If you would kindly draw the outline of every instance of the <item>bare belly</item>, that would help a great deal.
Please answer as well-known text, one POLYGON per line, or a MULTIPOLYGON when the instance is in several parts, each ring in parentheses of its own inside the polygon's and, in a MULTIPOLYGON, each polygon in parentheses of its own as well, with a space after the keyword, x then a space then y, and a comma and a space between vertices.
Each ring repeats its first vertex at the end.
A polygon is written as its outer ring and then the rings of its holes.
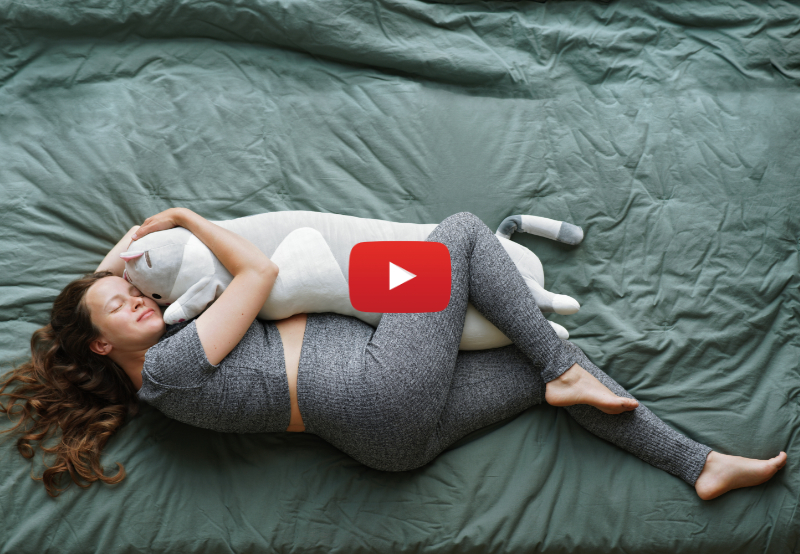
POLYGON ((286 431, 293 432, 303 432, 305 429, 299 409, 297 398, 297 382, 299 363, 305 328, 307 321, 307 314, 302 313, 274 322, 280 333, 283 345, 291 403, 291 415, 290 424, 286 431))

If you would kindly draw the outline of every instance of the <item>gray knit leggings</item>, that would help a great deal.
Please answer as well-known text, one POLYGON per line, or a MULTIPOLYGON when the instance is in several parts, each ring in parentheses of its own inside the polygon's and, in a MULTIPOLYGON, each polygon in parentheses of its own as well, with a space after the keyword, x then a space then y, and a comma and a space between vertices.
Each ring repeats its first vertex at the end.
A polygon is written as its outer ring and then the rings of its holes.
MULTIPOLYGON (((366 347, 355 386, 348 386, 340 398, 328 398, 325 409, 329 424, 312 431, 368 467, 389 471, 409 470, 427 464, 451 444, 471 432, 518 413, 544 401, 545 383, 559 376, 577 362, 618 396, 634 397, 590 361, 576 345, 559 339, 543 316, 525 282, 496 236, 477 216, 463 211, 443 220, 426 239, 446 244, 451 257, 452 278, 450 303, 442 312, 416 313, 385 313, 366 347), (514 343, 505 347, 475 351, 458 351, 469 301, 514 343)), ((635 410, 612 415, 585 404, 564 408, 582 427, 694 486, 711 449, 676 432, 640 403, 635 410)))

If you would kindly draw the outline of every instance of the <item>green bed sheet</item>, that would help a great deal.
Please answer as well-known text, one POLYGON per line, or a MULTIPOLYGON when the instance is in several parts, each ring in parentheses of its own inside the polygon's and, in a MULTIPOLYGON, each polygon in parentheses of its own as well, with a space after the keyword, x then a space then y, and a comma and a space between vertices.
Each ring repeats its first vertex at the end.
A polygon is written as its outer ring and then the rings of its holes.
POLYGON ((229 219, 268 211, 310 210, 405 222, 436 223, 459 210, 475 213, 493 229, 509 214, 534 214, 581 224, 587 236, 577 248, 518 233, 512 237, 542 258, 548 289, 575 297, 583 308, 571 316, 550 315, 596 363, 675 429, 724 453, 768 459, 785 449, 790 462, 769 483, 702 502, 689 485, 583 430, 563 409, 540 405, 464 438, 426 467, 403 473, 384 473, 364 467, 314 435, 288 433, 241 435, 215 433, 174 422, 148 405, 113 437, 101 458, 110 475, 121 462, 129 475, 119 486, 71 487, 55 500, 31 476, 43 472, 40 452, 31 466, 8 439, 0 443, 0 553, 168 552, 329 552, 790 553, 800 551, 800 338, 798 334, 800 201, 800 4, 784 2, 425 2, 414 0, 0 0, 0 360, 4 370, 28 356, 31 332, 45 324, 55 295, 71 280, 92 269, 129 228, 167 207, 186 206, 210 219, 229 219))

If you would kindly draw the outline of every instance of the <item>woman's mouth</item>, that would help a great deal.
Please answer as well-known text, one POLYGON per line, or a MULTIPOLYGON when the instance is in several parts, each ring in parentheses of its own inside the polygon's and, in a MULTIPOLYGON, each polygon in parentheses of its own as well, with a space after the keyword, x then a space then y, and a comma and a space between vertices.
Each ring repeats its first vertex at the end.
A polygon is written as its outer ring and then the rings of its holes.
POLYGON ((154 313, 154 310, 150 309, 148 309, 142 315, 141 314, 137 320, 138 321, 140 321, 148 317, 149 317, 150 314, 154 313))

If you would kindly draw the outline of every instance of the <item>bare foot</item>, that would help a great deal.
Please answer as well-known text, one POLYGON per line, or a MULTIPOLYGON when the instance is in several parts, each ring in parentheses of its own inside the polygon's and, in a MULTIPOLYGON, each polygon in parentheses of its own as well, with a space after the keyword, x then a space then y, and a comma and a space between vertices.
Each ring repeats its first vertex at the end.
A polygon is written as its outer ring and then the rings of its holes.
POLYGON ((758 485, 767 481, 781 468, 785 465, 787 458, 786 453, 782 451, 779 455, 767 460, 750 459, 738 456, 725 455, 711 450, 702 471, 695 484, 696 492, 701 499, 708 500, 715 498, 733 489, 758 485))
POLYGON ((591 405, 608 414, 615 414, 635 409, 638 405, 638 400, 617 396, 590 373, 576 363, 555 379, 546 383, 545 399, 548 404, 555 406, 568 406, 578 404, 586 404, 591 405))

